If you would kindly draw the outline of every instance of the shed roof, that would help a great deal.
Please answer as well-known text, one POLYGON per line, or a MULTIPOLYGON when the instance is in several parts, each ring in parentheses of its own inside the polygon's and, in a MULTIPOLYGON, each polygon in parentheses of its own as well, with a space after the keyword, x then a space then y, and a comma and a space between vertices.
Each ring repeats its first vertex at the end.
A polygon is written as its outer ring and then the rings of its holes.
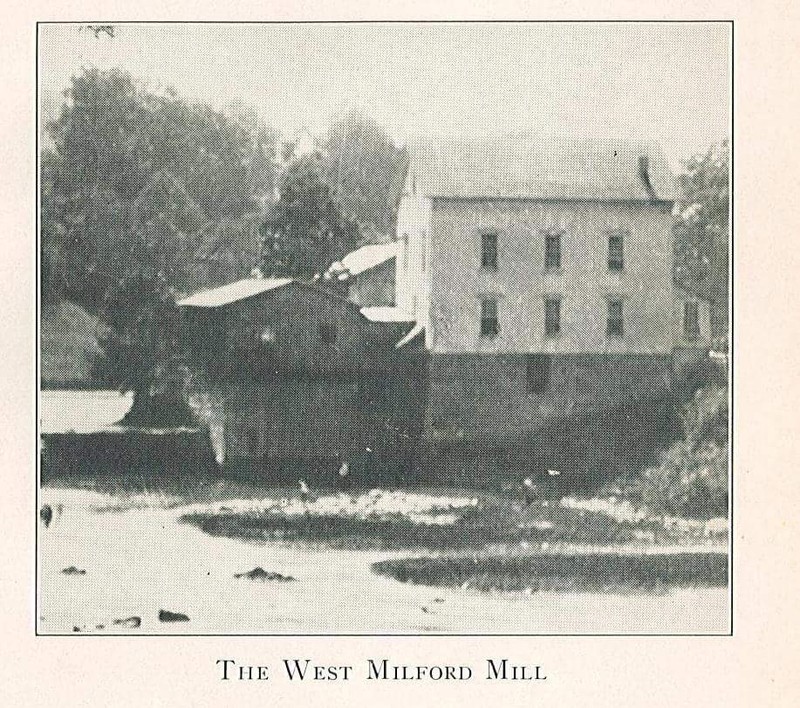
POLYGON ((382 244, 373 244, 364 246, 348 254, 342 258, 342 264, 352 275, 356 275, 375 267, 397 256, 398 250, 398 243, 394 241, 382 244))
POLYGON ((216 288, 200 292, 177 302, 178 306, 215 308, 223 306, 258 295, 265 292, 286 286, 294 280, 290 278, 252 278, 241 280, 216 288))
POLYGON ((414 192, 432 197, 459 198, 511 198, 612 201, 617 200, 649 201, 653 199, 672 201, 678 196, 678 186, 659 145, 655 142, 612 139, 596 140, 572 138, 551 138, 526 133, 507 137, 461 140, 457 139, 421 140, 410 146, 411 156, 408 178, 414 192), (645 158, 653 196, 641 174, 641 158, 645 158))
POLYGON ((415 317, 404 310, 394 306, 367 306, 361 308, 361 313, 369 320, 375 322, 408 323, 415 322, 415 317))

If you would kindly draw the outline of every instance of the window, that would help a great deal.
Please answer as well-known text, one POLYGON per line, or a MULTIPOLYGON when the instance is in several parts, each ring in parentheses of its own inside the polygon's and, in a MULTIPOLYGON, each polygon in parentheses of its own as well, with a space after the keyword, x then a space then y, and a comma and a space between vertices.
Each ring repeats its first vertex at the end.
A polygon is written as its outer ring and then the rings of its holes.
POLYGON ((611 337, 622 337, 624 333, 623 314, 623 301, 620 299, 612 299, 608 301, 607 335, 611 337))
POLYGON ((403 265, 404 269, 408 269, 408 262, 409 240, 409 235, 406 231, 402 234, 403 248, 403 265))
POLYGON ((697 341, 700 335, 699 322, 699 312, 698 303, 693 301, 688 301, 684 303, 684 335, 687 341, 697 341))
POLYGON ((530 393, 543 393, 548 389, 550 381, 551 356, 544 354, 529 354, 527 357, 526 367, 527 371, 527 391, 530 393))
POLYGON ((609 235, 608 240, 608 268, 612 271, 622 271, 624 268, 624 236, 622 232, 617 232, 609 235))
POLYGON ((319 325, 319 330, 320 338, 324 344, 332 345, 336 342, 337 336, 337 331, 335 325, 326 323, 319 325))
POLYGON ((558 270, 561 266, 561 233, 554 232, 550 232, 545 235, 545 270, 558 270))
POLYGON ((262 330, 259 336, 259 340, 263 348, 271 348, 274 344, 276 340, 276 333, 274 329, 270 326, 265 326, 262 330))
POLYGON ((497 299, 485 298, 481 300, 481 314, 480 333, 482 337, 494 338, 499 332, 498 309, 498 304, 497 299))
POLYGON ((481 267, 488 270, 497 270, 498 266, 498 237, 496 233, 487 233, 482 235, 481 267))
POLYGON ((545 327, 544 325, 545 336, 550 337, 557 336, 561 330, 561 299, 557 297, 549 297, 545 299, 545 327))

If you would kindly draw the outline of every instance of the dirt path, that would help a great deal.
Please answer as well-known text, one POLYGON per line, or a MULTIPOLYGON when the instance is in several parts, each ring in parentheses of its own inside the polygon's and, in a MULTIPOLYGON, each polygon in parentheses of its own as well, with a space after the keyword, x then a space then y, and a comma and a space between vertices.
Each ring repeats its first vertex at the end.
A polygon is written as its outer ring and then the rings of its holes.
POLYGON ((79 490, 45 488, 41 501, 64 508, 48 528, 40 527, 39 630, 44 633, 72 632, 74 627, 93 632, 264 634, 542 633, 719 633, 728 631, 728 594, 726 589, 680 590, 662 596, 591 594, 495 594, 407 585, 374 575, 368 566, 374 561, 408 553, 315 550, 278 544, 250 544, 235 540, 208 536, 192 525, 177 523, 182 509, 150 509, 98 514, 89 507, 114 502, 111 497, 79 490), (256 582, 232 576, 257 566, 297 578, 297 582, 256 582), (157 617, 160 609, 188 614, 190 622, 161 623, 157 617), (114 618, 142 617, 141 628, 125 630, 111 624, 114 618), (85 575, 61 573, 70 566, 86 571, 85 575))

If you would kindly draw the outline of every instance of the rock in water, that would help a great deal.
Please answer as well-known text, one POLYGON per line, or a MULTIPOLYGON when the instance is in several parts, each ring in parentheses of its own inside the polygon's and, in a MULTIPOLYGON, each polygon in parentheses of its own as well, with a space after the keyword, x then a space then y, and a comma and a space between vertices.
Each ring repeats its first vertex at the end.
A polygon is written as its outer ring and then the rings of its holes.
POLYGON ((129 628, 137 628, 141 626, 141 618, 137 616, 133 616, 123 619, 115 619, 112 624, 116 625, 121 626, 129 628))
POLYGON ((85 575, 87 570, 80 569, 73 565, 63 569, 61 572, 66 575, 85 575))
POLYGON ((291 576, 286 576, 279 573, 266 571, 262 567, 257 567, 248 572, 234 574, 234 577, 238 579, 246 578, 252 580, 286 582, 291 582, 297 580, 291 576))
POLYGON ((181 613, 168 611, 161 609, 158 616, 160 622, 184 622, 189 621, 189 617, 186 615, 181 613))

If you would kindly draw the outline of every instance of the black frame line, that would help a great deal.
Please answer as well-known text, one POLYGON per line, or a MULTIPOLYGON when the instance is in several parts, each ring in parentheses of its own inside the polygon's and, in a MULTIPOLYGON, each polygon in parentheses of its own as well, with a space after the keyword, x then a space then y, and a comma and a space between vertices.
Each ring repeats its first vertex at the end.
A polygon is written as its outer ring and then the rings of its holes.
POLYGON ((677 20, 636 20, 624 19, 566 20, 469 19, 465 20, 281 20, 249 21, 213 20, 178 21, 134 20, 97 20, 75 21, 43 20, 35 22, 35 88, 34 95, 35 137, 34 141, 36 166, 34 203, 36 232, 35 243, 35 305, 36 311, 35 354, 35 431, 34 450, 35 460, 34 567, 34 636, 51 638, 102 637, 149 638, 260 637, 283 638, 381 637, 404 638, 511 637, 548 637, 685 638, 690 637, 716 639, 734 637, 734 522, 735 490, 734 456, 735 384, 734 374, 735 308, 735 54, 735 21, 731 19, 677 20), (39 631, 39 518, 41 467, 40 442, 40 404, 41 382, 40 364, 41 314, 40 270, 41 266, 40 150, 39 27, 46 25, 81 25, 85 24, 156 25, 376 25, 417 25, 498 24, 511 25, 544 24, 724 24, 730 25, 730 144, 729 240, 728 348, 729 430, 729 521, 728 580, 730 616, 728 632, 724 633, 386 633, 228 633, 160 633, 156 634, 132 633, 47 633, 39 631))

